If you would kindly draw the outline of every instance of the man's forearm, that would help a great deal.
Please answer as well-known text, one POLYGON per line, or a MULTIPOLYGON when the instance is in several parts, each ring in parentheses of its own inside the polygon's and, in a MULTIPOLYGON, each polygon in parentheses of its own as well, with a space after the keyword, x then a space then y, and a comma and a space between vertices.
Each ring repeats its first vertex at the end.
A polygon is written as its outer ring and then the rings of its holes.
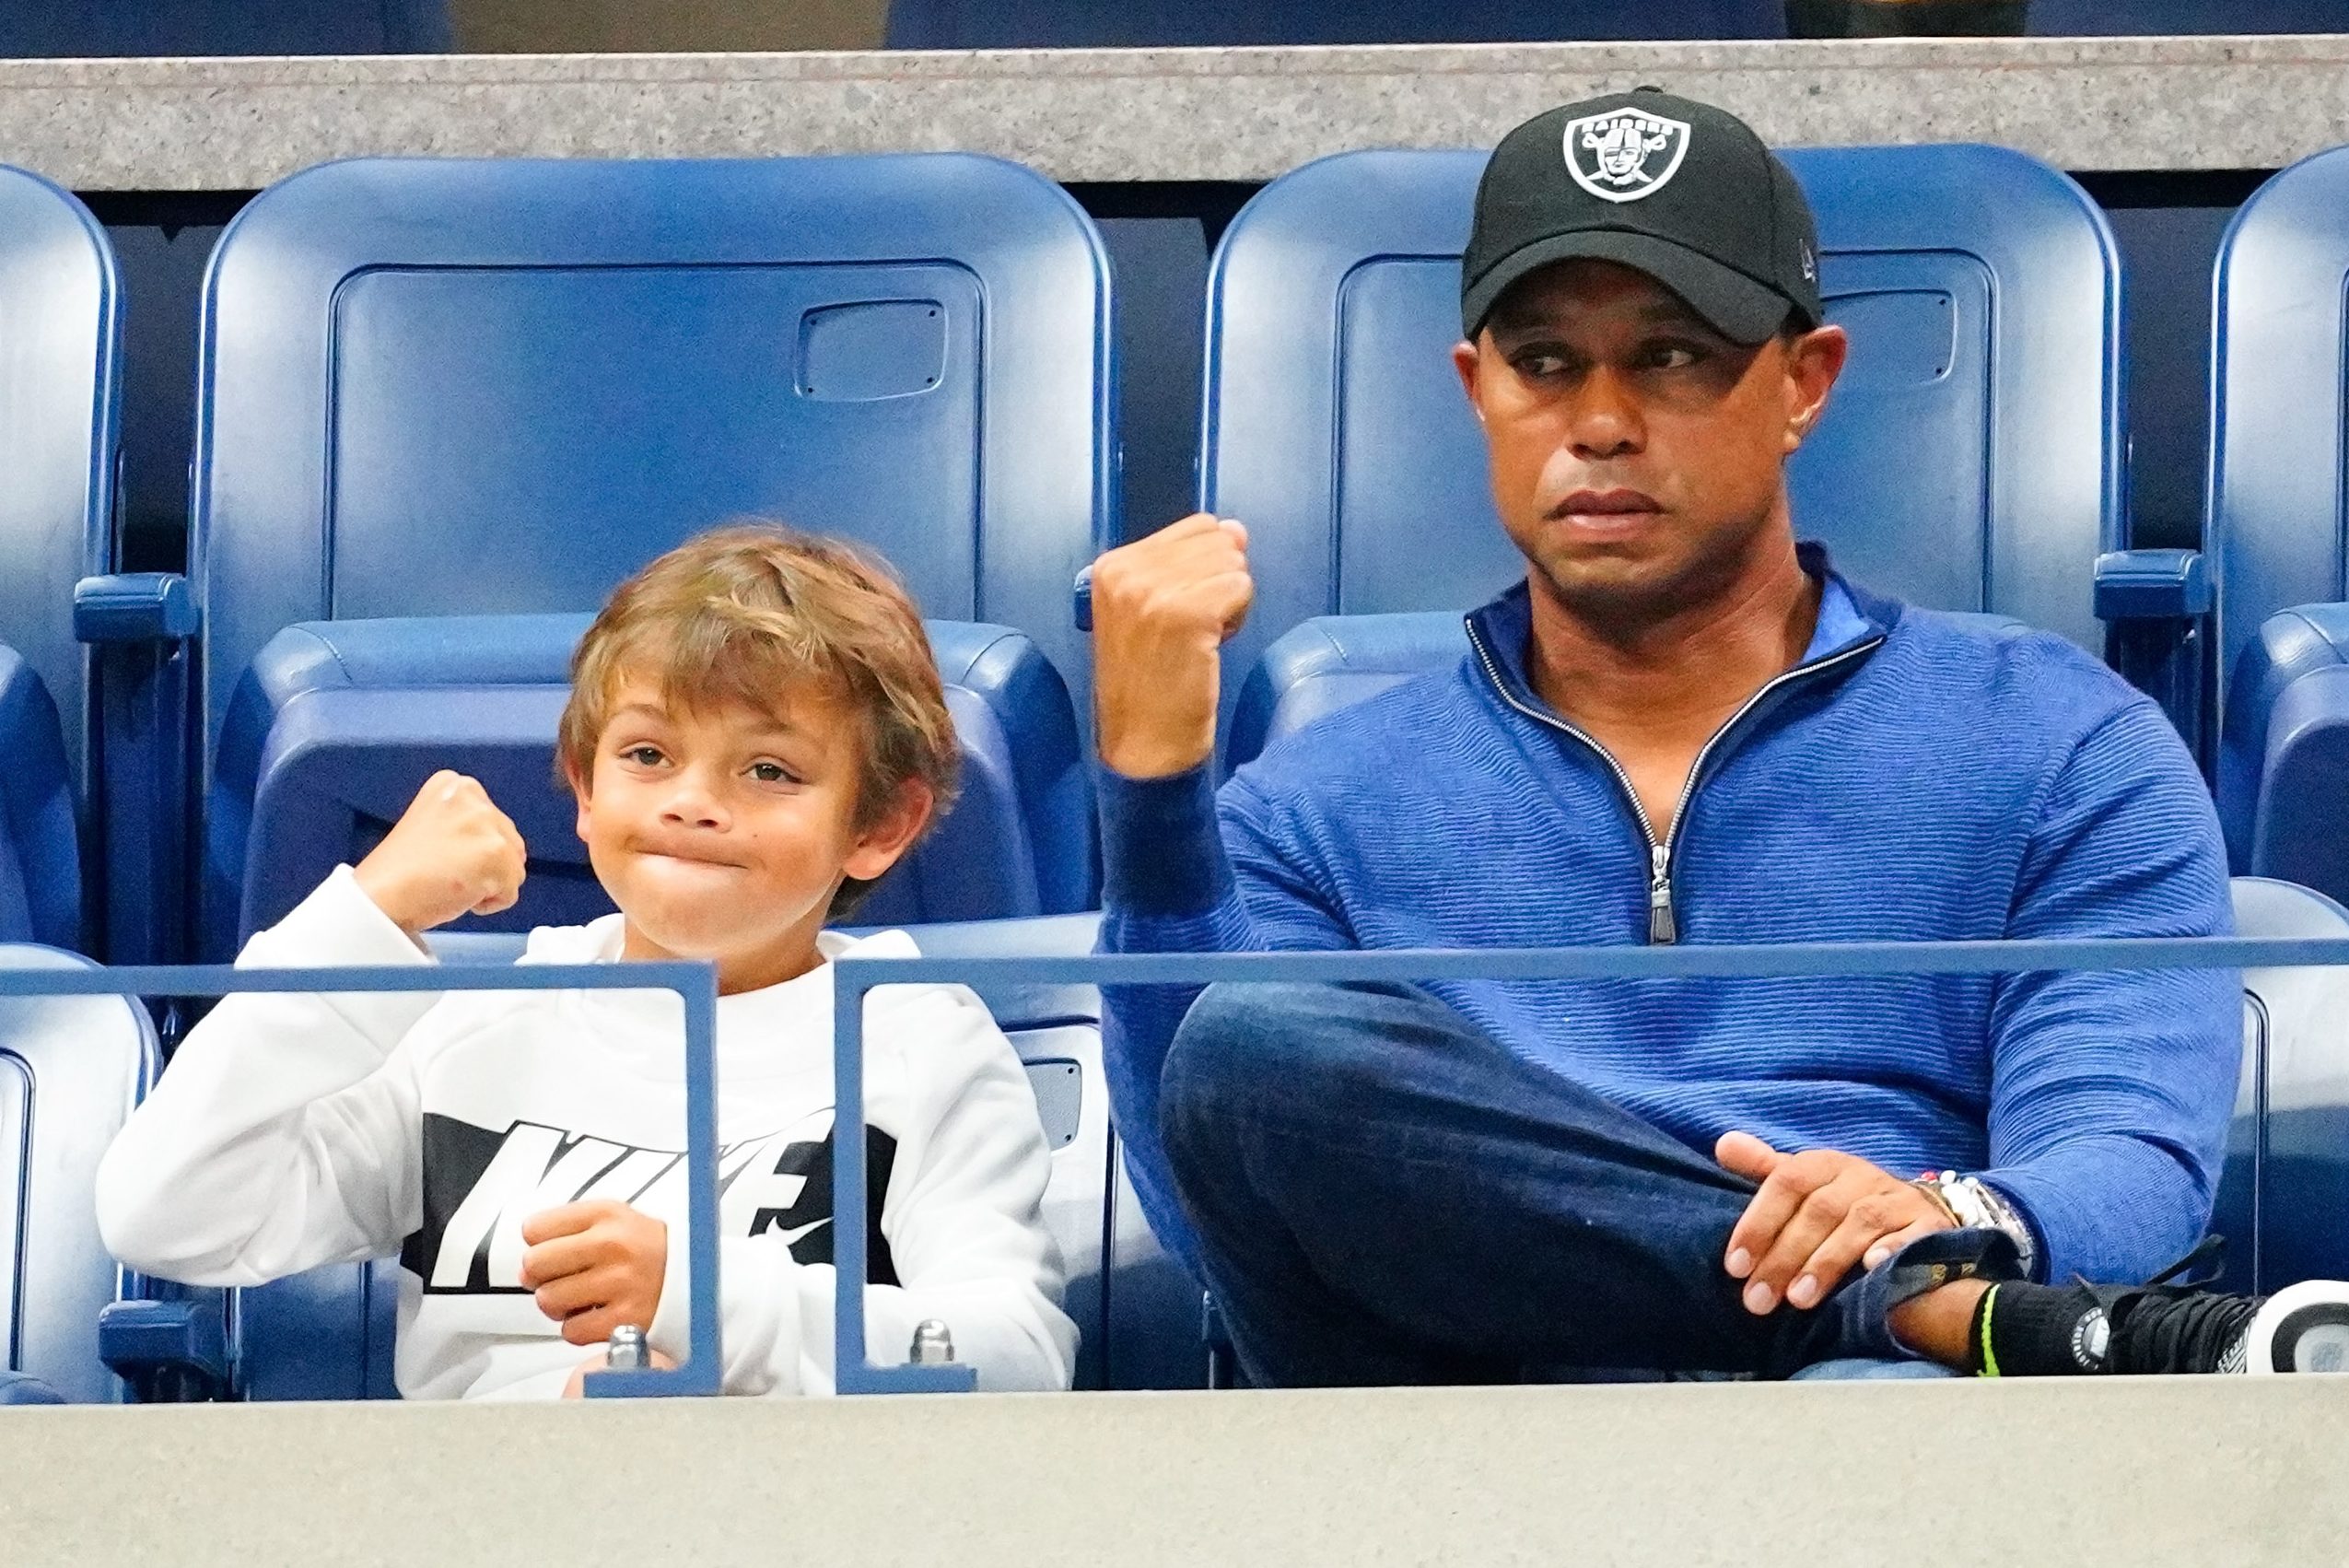
MULTIPOLYGON (((1104 770, 1099 780, 1104 849, 1104 911, 1099 949, 1113 953, 1230 951, 1255 945, 1218 826, 1209 766, 1171 778, 1133 781, 1104 770)), ((1105 987, 1104 1066, 1119 1133, 1144 1211, 1161 1239, 1187 1263, 1193 1259, 1188 1229, 1174 1193, 1157 1133, 1158 1085, 1168 1048, 1198 986, 1105 987)))
POLYGON ((1887 1322, 1895 1340, 1919 1356, 1958 1372, 1971 1371, 1972 1325, 1982 1294, 1992 1287, 1986 1281, 1961 1280, 1915 1297, 1891 1309, 1887 1322))
POLYGON ((2007 1196, 2028 1219, 2041 1242, 2035 1274, 2043 1281, 2061 1281, 2078 1276, 2099 1281, 2127 1281, 2145 1278, 2193 1248, 2210 1220, 2212 1190, 2181 1158, 2153 1140, 2108 1132, 2072 1139, 2036 1154, 1975 1174, 2007 1196))

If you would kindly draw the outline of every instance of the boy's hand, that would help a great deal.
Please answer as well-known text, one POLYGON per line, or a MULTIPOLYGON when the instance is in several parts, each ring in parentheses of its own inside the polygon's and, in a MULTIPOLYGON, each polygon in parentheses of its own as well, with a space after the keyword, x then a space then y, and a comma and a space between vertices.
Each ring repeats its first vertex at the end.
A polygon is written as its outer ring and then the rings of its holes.
POLYGON ((614 1199, 594 1199, 560 1206, 528 1218, 521 1237, 529 1246, 520 1263, 520 1282, 535 1291, 535 1304, 547 1317, 563 1325, 563 1338, 581 1346, 606 1341, 615 1328, 627 1324, 649 1332, 661 1295, 667 1258, 667 1224, 614 1199))
MULTIPOLYGON (((584 1379, 588 1375, 607 1370, 608 1354, 607 1351, 601 1351, 581 1363, 571 1374, 561 1395, 564 1399, 579 1399, 584 1398, 584 1379)), ((657 1351, 648 1351, 649 1364, 656 1370, 672 1370, 676 1363, 668 1356, 657 1351)))
POLYGON ((1860 1157, 1826 1149, 1782 1153, 1748 1133, 1732 1131, 1719 1139, 1714 1156, 1723 1168, 1759 1183, 1759 1189, 1731 1233, 1724 1266, 1731 1277, 1748 1281, 1742 1301, 1748 1312, 1767 1316, 1783 1301, 1798 1309, 1811 1309, 1828 1297, 1855 1263, 1869 1269, 1925 1235, 1952 1228, 1950 1216, 1925 1193, 1860 1157))
POLYGON ((1170 777, 1198 766, 1213 755, 1220 678, 1219 649, 1244 623, 1255 591, 1246 556, 1247 531, 1237 521, 1198 513, 1100 557, 1093 566, 1092 594, 1098 751, 1102 762, 1114 772, 1134 778, 1170 777))
POLYGON ((466 913, 494 914, 514 906, 525 876, 525 843, 513 824, 491 801, 482 784, 468 777, 445 769, 429 778, 393 828, 355 871, 359 885, 384 914, 414 939, 466 913))

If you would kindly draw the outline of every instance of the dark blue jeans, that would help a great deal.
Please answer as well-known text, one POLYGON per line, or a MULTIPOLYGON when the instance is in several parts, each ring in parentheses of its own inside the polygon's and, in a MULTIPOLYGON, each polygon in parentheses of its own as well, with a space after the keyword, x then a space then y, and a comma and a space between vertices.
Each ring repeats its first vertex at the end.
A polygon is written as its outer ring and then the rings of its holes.
POLYGON ((1192 1007, 1171 1048, 1162 1084, 1161 1128, 1177 1186, 1243 1369, 1259 1387, 1456 1384, 1536 1380, 1574 1370, 1713 1371, 1781 1377, 1830 1358, 1903 1358, 1886 1324, 1890 1307, 1956 1270, 2011 1276, 2012 1245, 1989 1232, 1954 1232, 1926 1238, 1810 1310, 1749 1315, 1722 1264, 1729 1233, 1755 1188, 1689 1148, 1567 1080, 1521 1060, 1423 990, 1402 985, 1251 985, 1210 987, 1192 1007))

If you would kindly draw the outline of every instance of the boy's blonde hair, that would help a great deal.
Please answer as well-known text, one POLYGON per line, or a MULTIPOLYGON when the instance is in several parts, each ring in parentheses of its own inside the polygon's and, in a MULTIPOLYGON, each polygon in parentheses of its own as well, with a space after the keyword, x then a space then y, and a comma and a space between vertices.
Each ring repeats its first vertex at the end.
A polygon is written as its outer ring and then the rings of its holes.
MULTIPOLYGON (((666 702, 691 708, 730 700, 772 712, 786 690, 812 686, 853 714, 862 732, 855 823, 861 832, 878 823, 908 778, 928 784, 935 799, 930 824, 941 818, 954 798, 960 757, 936 662, 918 614, 891 570, 875 556, 846 542, 764 521, 745 521, 707 532, 655 559, 614 592, 575 650, 570 664, 571 690, 558 731, 558 759, 585 786, 592 778, 594 755, 622 679, 631 673, 657 681, 666 702)), ((850 880, 834 899, 833 916, 846 915, 869 885, 850 880)))

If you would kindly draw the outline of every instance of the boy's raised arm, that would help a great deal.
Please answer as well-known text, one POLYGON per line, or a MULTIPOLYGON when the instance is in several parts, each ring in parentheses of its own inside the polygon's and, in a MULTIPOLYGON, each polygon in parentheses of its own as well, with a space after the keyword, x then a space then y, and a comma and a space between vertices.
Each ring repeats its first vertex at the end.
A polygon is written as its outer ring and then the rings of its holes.
MULTIPOLYGON (((327 1262, 364 1258, 392 1250, 417 1223, 419 1140, 415 1081, 400 1041, 438 998, 432 992, 313 995, 246 993, 228 997, 188 1036, 156 1088, 123 1129, 99 1168, 97 1214, 111 1252, 137 1270, 195 1284, 258 1283, 327 1262)), ((437 774, 380 846, 356 870, 339 868, 278 925, 253 937, 237 961, 247 968, 429 965, 420 934, 465 909, 509 906, 520 883, 520 838, 473 780, 437 774)))

